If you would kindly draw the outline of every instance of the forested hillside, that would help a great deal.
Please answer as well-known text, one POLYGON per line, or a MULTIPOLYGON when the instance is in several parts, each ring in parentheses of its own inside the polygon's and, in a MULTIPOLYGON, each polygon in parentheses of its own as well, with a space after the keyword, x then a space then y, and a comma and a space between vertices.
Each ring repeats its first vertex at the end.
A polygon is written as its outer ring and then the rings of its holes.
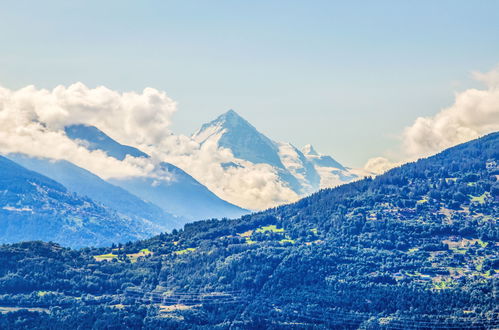
POLYGON ((489 329, 498 327, 499 231, 497 224, 499 213, 499 132, 447 150, 435 156, 394 169, 374 179, 367 179, 319 192, 294 204, 243 217, 237 220, 203 221, 186 225, 184 229, 150 239, 102 249, 69 250, 50 243, 32 242, 1 246, 0 251, 0 304, 6 313, 0 316, 0 328, 111 328, 233 329, 244 328, 280 328, 407 329, 470 328, 489 329))
POLYGON ((130 240, 149 237, 152 232, 159 233, 162 227, 142 218, 122 216, 115 211, 86 197, 71 192, 58 182, 36 172, 31 171, 0 155, 0 243, 10 243, 38 239, 57 242, 65 246, 79 247, 86 246, 105 246, 117 241, 124 242, 130 240))

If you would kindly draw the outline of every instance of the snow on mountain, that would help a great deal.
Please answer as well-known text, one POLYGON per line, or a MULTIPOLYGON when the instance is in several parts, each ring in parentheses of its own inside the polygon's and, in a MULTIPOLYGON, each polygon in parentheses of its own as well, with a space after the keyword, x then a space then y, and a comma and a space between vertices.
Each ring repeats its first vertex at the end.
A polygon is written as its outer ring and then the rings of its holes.
POLYGON ((286 169, 301 185, 301 189, 296 193, 303 194, 309 194, 317 190, 320 184, 320 176, 313 164, 307 159, 303 153, 290 143, 276 143, 279 147, 279 156, 286 169))
POLYGON ((345 171, 346 169, 345 167, 335 160, 330 156, 324 155, 319 154, 314 148, 312 145, 308 144, 302 149, 303 154, 307 157, 308 161, 309 160, 316 165, 322 167, 330 167, 339 169, 345 171))
POLYGON ((236 158, 243 159, 255 163, 266 163, 278 168, 285 169, 279 156, 279 147, 271 140, 261 133, 247 121, 241 117, 233 110, 229 110, 208 124, 205 124, 192 136, 195 141, 202 144, 208 141, 217 142, 219 147, 230 149, 236 158))
POLYGON ((221 148, 229 149, 235 158, 231 165, 244 166, 244 161, 248 161, 254 164, 268 164, 273 168, 282 182, 296 193, 300 195, 309 194, 321 188, 334 186, 351 181, 357 177, 346 168, 329 156, 321 155, 315 151, 311 145, 307 145, 302 151, 289 143, 275 142, 261 133, 252 125, 233 110, 229 110, 214 120, 204 125, 192 135, 193 139, 201 145, 208 142, 217 144, 221 148))
POLYGON ((358 175, 354 173, 351 169, 346 168, 330 156, 319 154, 312 145, 308 144, 302 150, 303 153, 308 160, 312 163, 319 174, 320 178, 320 188, 333 187, 357 179, 358 175))

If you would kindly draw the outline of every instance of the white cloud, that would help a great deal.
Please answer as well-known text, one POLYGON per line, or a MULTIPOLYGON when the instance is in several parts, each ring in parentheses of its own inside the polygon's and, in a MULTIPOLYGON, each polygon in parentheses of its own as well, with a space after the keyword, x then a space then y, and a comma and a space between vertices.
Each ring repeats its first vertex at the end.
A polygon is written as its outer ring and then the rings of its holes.
POLYGON ((378 174, 383 173, 394 167, 401 165, 401 163, 393 162, 388 159, 384 157, 376 157, 369 159, 365 165, 364 166, 364 170, 368 173, 378 174))
POLYGON ((59 87, 54 89, 53 93, 46 90, 38 90, 31 86, 17 91, 0 88, 0 152, 5 154, 10 153, 23 153, 38 157, 44 157, 68 160, 95 173, 103 178, 129 176, 145 175, 152 169, 151 165, 146 163, 142 160, 129 157, 124 161, 119 161, 106 155, 100 151, 90 151, 78 145, 66 137, 63 131, 59 129, 65 120, 71 122, 66 118, 72 116, 68 111, 59 105, 55 92, 59 87))
MULTIPOLYGON (((477 89, 469 89, 456 95, 455 102, 452 106, 441 111, 432 117, 421 117, 417 118, 413 125, 405 129, 403 136, 404 145, 409 155, 415 157, 426 156, 440 151, 444 149, 479 137, 492 132, 499 130, 499 85, 491 84, 488 89, 479 90, 477 89)), ((492 76, 491 73, 485 75, 492 76)))
POLYGON ((153 170, 157 161, 168 161, 183 169, 223 199, 250 209, 261 209, 296 200, 298 196, 290 189, 283 186, 273 168, 262 164, 245 163, 243 167, 225 168, 220 164, 236 160, 228 149, 220 149, 214 144, 206 143, 201 146, 189 137, 172 134, 169 129, 172 115, 176 110, 176 103, 163 92, 152 88, 146 88, 142 93, 130 92, 121 93, 104 87, 89 88, 80 82, 67 87, 59 86, 52 90, 42 89, 30 86, 15 91, 0 87, 0 153, 20 152, 34 156, 67 160, 104 178, 148 175, 163 180, 171 180, 169 176, 158 177, 158 172, 153 170), (72 124, 84 124, 96 126, 121 143, 137 147, 151 155, 153 160, 129 157, 122 161, 117 160, 100 151, 90 151, 66 137, 63 127, 72 124))
POLYGON ((229 149, 219 148, 215 141, 208 141, 200 145, 188 137, 182 136, 171 136, 161 143, 161 148, 149 148, 149 152, 154 153, 156 157, 182 168, 220 197, 245 208, 256 210, 272 207, 288 202, 295 201, 300 197, 290 189, 282 184, 274 168, 265 164, 255 164, 236 159, 229 149), (221 164, 237 161, 244 166, 224 168, 221 164))
POLYGON ((142 93, 130 92, 121 93, 102 86, 95 88, 89 88, 81 83, 75 83, 68 87, 58 86, 52 90, 38 89, 32 85, 11 93, 10 102, 19 109, 30 112, 33 120, 38 120, 54 130, 61 129, 68 125, 82 123, 97 126, 115 139, 127 144, 135 144, 140 143, 153 144, 158 143, 170 134, 168 127, 171 122, 172 115, 176 110, 176 103, 171 99, 165 93, 152 88, 145 88, 142 93))
POLYGON ((483 83, 489 88, 494 87, 499 87, 499 65, 494 68, 494 69, 490 71, 485 73, 475 71, 471 73, 474 79, 483 83))
MULTIPOLYGON (((447 108, 443 109, 434 116, 426 117, 418 117, 413 124, 405 129, 402 135, 403 158, 407 161, 431 155, 449 147, 472 140, 492 132, 499 131, 499 66, 487 73, 473 72, 474 78, 486 84, 486 89, 469 89, 456 94, 454 104, 447 108)), ((390 160, 379 158, 367 161, 366 168, 379 169, 382 173, 384 168, 389 168, 390 160)))

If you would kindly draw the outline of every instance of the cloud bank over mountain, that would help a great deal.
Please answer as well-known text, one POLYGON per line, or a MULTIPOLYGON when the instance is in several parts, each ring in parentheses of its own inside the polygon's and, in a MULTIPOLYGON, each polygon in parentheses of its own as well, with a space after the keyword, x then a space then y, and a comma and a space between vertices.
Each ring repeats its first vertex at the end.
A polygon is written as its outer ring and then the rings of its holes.
MULTIPOLYGON (((177 109, 176 104, 166 93, 152 88, 145 88, 142 93, 132 92, 119 92, 104 87, 90 88, 81 83, 76 83, 67 87, 58 86, 52 90, 42 89, 30 86, 17 90, 12 90, 0 87, 0 153, 23 153, 33 156, 67 160, 96 174, 105 179, 123 177, 152 175, 156 164, 162 161, 170 162, 184 169, 214 192, 221 198, 250 209, 262 209, 296 200, 299 196, 281 183, 278 176, 272 168, 263 164, 248 164, 243 168, 224 168, 221 164, 230 162, 235 158, 229 150, 208 144, 201 146, 189 137, 172 134, 169 128, 173 114, 177 109), (65 126, 83 124, 97 127, 119 142, 136 147, 151 155, 150 159, 127 156, 122 162, 98 150, 88 151, 84 144, 70 140, 63 131, 65 126)), ((159 179, 168 180, 175 179, 166 177, 159 179)))
MULTIPOLYGON (((473 77, 485 84, 485 89, 478 89, 472 88, 456 94, 454 104, 429 117, 418 117, 411 126, 405 128, 402 135, 403 158, 408 161, 433 154, 452 146, 475 139, 486 134, 499 130, 499 66, 487 73, 474 72, 473 77)), ((381 173, 392 167, 401 164, 392 162, 385 158, 378 157, 369 160, 365 165, 365 169, 377 173, 381 173)))
POLYGON ((81 84, 75 84, 67 88, 60 86, 51 91, 37 88, 31 86, 15 91, 0 87, 0 152, 5 153, 19 152, 34 156, 68 160, 77 165, 86 168, 104 178, 114 177, 146 175, 152 167, 141 159, 131 157, 123 161, 119 161, 100 151, 90 151, 69 139, 62 130, 65 125, 71 124, 81 121, 90 121, 92 116, 98 113, 103 113, 103 106, 116 109, 115 105, 108 97, 93 101, 89 100, 93 94, 102 95, 111 91, 104 89, 89 90, 81 84), (90 102, 97 102, 99 105, 90 102))
MULTIPOLYGON (((102 87, 90 88, 81 83, 76 83, 69 86, 58 86, 51 90, 30 86, 17 90, 0 87, 0 153, 23 153, 33 156, 67 160, 96 174, 104 179, 154 175, 154 169, 159 162, 166 161, 183 169, 223 199, 248 209, 262 209, 297 200, 299 195, 283 183, 275 169, 267 164, 256 164, 248 161, 242 166, 223 166, 233 162, 236 158, 230 150, 209 141, 201 144, 187 136, 173 134, 170 129, 173 114, 177 111, 177 104, 165 92, 152 88, 146 88, 141 92, 121 92, 102 87), (90 151, 82 144, 67 138, 63 127, 75 124, 94 125, 121 143, 135 147, 147 153, 151 158, 127 156, 122 162, 98 150, 90 151)), ((486 85, 483 89, 469 89, 456 94, 455 103, 432 116, 417 118, 411 126, 405 128, 401 136, 401 152, 397 162, 384 157, 376 157, 369 160, 363 168, 371 173, 381 173, 404 162, 423 157, 460 143, 465 142, 491 132, 499 130, 499 67, 487 73, 474 72, 472 76, 486 85)), ((167 176, 158 179, 165 180, 175 180, 167 176)))

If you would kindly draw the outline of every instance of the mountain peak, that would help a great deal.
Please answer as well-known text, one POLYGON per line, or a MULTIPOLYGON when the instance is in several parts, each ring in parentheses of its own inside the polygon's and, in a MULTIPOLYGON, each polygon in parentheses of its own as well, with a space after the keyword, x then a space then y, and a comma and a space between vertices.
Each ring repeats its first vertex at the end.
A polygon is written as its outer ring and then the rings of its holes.
POLYGON ((221 115, 214 120, 209 125, 217 124, 217 123, 221 125, 226 128, 233 128, 237 127, 246 126, 253 128, 254 128, 249 122, 232 109, 231 109, 221 115))
POLYGON ((230 109, 223 114, 221 115, 228 117, 226 116, 231 116, 240 117, 240 116, 235 110, 231 109, 230 109))
POLYGON ((128 154, 134 157, 140 157, 149 158, 149 156, 143 152, 133 147, 123 145, 114 140, 96 127, 82 124, 78 124, 65 127, 65 132, 68 137, 73 140, 78 140, 85 141, 87 150, 101 150, 105 152, 110 156, 120 160, 124 160, 128 154))
POLYGON ((310 144, 308 144, 303 147, 302 152, 306 155, 308 155, 319 156, 319 155, 312 145, 310 144))
POLYGON ((260 163, 266 163, 279 168, 285 168, 282 163, 278 154, 278 148, 275 143, 259 131, 252 125, 235 111, 230 109, 212 121, 204 125, 192 136, 195 141, 202 144, 209 140, 214 141, 220 147, 230 149, 235 157, 249 161, 255 164, 260 163))

